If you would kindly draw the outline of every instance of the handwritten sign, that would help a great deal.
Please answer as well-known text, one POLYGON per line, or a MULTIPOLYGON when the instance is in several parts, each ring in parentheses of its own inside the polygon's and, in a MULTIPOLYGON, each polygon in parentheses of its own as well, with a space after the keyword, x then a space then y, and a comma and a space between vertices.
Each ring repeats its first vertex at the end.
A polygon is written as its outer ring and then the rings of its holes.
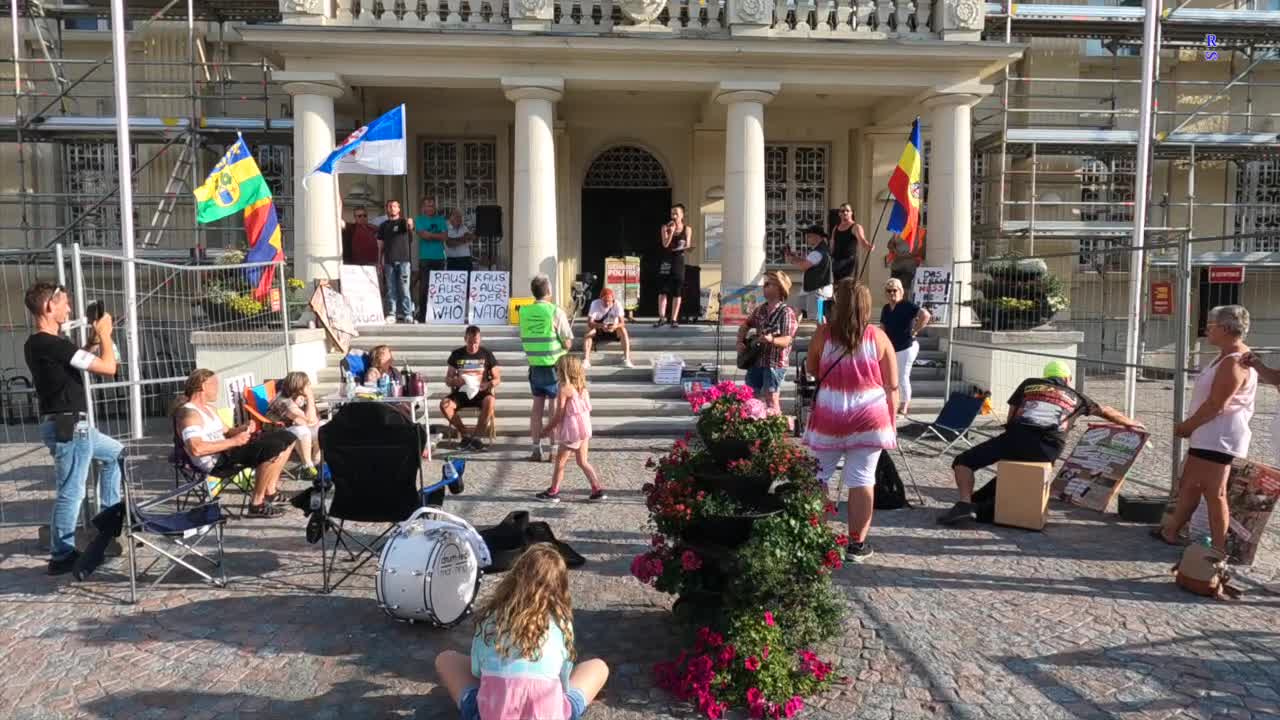
POLYGON ((466 317, 467 284, 469 272, 464 271, 431 271, 429 279, 427 322, 431 324, 465 324, 466 317))
MULTIPOLYGON (((1232 464, 1227 481, 1226 493, 1230 519, 1227 538, 1227 553, 1237 565, 1252 565, 1280 495, 1280 469, 1253 461, 1236 459, 1232 464)), ((1193 539, 1208 535, 1210 531, 1205 503, 1202 499, 1189 524, 1193 539)), ((1171 504, 1166 511, 1166 521, 1172 509, 1171 504)))
POLYGON ((764 301, 763 288, 759 286, 749 286, 731 290, 722 295, 720 299, 720 315, 722 323, 726 325, 743 325, 759 304, 764 301))
POLYGON ((952 284, 951 271, 944 267, 922 267, 917 268, 914 282, 913 301, 916 305, 927 310, 932 316, 930 324, 946 325, 949 321, 949 309, 952 284))
POLYGON ((349 350, 351 337, 359 336, 349 307, 344 297, 330 286, 326 281, 320 281, 309 302, 309 306, 333 343, 344 354, 349 350))
POLYGON ((1145 432, 1112 424, 1091 424, 1063 463, 1051 486, 1051 494, 1059 499, 1100 512, 1105 512, 1122 485, 1126 474, 1150 436, 1145 432))
POLYGON ((376 266, 343 265, 340 270, 340 274, 342 294, 350 307, 353 320, 356 325, 384 325, 383 309, 376 266))
POLYGON ((626 259, 621 257, 607 257, 605 260, 604 287, 613 291, 616 301, 623 304, 625 310, 625 305, 627 274, 627 266, 626 259))
POLYGON ((468 296, 469 304, 469 322, 478 325, 502 325, 507 323, 510 294, 510 284, 509 273, 504 271, 473 271, 470 275, 470 283, 468 296))

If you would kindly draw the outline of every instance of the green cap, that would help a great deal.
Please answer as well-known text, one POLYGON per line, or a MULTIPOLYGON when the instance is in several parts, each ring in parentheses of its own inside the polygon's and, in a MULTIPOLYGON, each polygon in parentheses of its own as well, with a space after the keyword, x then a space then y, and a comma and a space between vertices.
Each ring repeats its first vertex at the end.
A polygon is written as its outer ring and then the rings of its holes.
POLYGON ((1071 377, 1071 372, 1069 366, 1064 362, 1060 360, 1053 360, 1046 364, 1043 370, 1043 376, 1046 378, 1052 378, 1067 379, 1071 377))

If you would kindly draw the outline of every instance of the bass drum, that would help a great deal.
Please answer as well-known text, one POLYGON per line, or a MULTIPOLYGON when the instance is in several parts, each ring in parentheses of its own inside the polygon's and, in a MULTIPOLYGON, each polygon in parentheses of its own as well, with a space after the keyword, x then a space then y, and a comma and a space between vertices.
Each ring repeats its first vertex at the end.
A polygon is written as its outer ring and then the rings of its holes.
POLYGON ((470 614, 478 590, 481 576, 478 560, 464 531, 455 524, 422 518, 418 512, 395 531, 382 550, 376 586, 377 599, 381 608, 393 618, 410 622, 425 622, 440 627, 452 627, 470 614))

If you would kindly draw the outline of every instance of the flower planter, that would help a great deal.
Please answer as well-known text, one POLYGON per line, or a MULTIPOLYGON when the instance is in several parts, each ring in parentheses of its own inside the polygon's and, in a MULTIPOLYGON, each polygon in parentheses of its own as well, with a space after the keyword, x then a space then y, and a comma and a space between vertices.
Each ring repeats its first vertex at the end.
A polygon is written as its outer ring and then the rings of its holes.
POLYGON ((772 479, 766 476, 749 475, 723 471, 702 471, 696 476, 707 489, 716 492, 721 492, 740 503, 758 509, 768 496, 772 479))
POLYGON ((717 466, 721 468, 727 468, 730 463, 750 458, 752 451, 751 445, 748 441, 730 438, 717 440, 709 440, 704 438, 709 453, 717 466))
POLYGON ((746 543, 750 538, 752 529, 756 522, 772 517, 782 512, 780 500, 775 500, 763 503, 767 506, 757 511, 728 516, 718 516, 695 519, 685 529, 682 540, 692 545, 711 545, 729 548, 736 548, 746 543))

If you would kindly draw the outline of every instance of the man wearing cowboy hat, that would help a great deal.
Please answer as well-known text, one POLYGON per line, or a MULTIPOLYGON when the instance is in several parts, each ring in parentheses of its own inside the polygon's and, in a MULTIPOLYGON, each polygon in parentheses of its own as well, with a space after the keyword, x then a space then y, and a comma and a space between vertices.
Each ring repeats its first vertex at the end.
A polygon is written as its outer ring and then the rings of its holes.
POLYGON ((809 249, 806 254, 793 253, 789 249, 786 253, 786 260, 804 271, 803 278, 803 299, 806 315, 819 322, 823 321, 831 305, 830 300, 833 294, 833 265, 825 231, 820 225, 815 224, 805 229, 804 238, 809 249))

